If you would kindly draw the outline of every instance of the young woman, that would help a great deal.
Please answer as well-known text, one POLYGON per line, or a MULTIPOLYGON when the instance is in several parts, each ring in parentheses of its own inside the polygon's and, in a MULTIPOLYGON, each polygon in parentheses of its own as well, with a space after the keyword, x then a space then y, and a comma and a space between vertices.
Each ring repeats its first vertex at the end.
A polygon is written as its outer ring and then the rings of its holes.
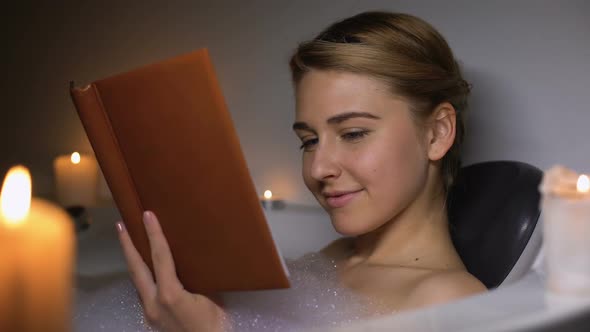
MULTIPOLYGON (((380 12, 366 12, 333 24, 311 41, 300 44, 290 62, 296 94, 296 119, 293 128, 303 145, 303 181, 330 216, 334 228, 346 237, 330 245, 321 252, 336 262, 340 286, 380 304, 374 311, 384 312, 423 307, 446 302, 487 290, 482 283, 468 273, 451 242, 445 204, 446 196, 459 166, 459 151, 463 136, 463 120, 469 88, 449 47, 443 37, 427 23, 410 15, 380 12)), ((210 297, 185 291, 175 275, 174 261, 154 213, 146 212, 144 218, 150 241, 155 269, 155 281, 119 222, 118 226, 120 239, 134 283, 139 293, 148 321, 164 330, 177 331, 224 330, 224 310, 210 297)))

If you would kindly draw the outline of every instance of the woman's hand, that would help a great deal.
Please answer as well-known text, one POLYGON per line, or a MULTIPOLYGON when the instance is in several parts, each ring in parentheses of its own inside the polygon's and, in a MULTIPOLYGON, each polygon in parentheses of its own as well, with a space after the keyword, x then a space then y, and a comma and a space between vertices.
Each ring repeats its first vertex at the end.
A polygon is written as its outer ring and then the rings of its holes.
POLYGON ((224 331, 225 315, 224 310, 206 296, 190 293, 184 289, 177 277, 174 262, 167 241, 153 212, 145 211, 143 217, 145 227, 149 240, 155 273, 155 281, 151 272, 136 249, 124 227, 122 222, 117 223, 119 237, 127 263, 131 278, 139 294, 147 320, 152 326, 165 331, 224 331))

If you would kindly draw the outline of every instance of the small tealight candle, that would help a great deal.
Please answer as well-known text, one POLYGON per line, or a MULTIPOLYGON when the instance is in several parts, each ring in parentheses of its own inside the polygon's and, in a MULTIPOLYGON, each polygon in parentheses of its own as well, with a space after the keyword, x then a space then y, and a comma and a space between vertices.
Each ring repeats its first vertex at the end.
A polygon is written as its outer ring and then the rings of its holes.
POLYGON ((54 161, 55 187, 58 201, 63 207, 82 206, 87 207, 92 206, 96 203, 98 172, 98 166, 94 157, 79 154, 77 151, 69 155, 64 155, 57 157, 54 161))
POLYGON ((72 284, 74 244, 73 223, 68 214, 61 208, 48 201, 31 197, 32 183, 28 169, 22 166, 15 166, 9 170, 4 181, 0 196, 0 331, 69 331, 71 318, 72 284))
POLYGON ((541 210, 544 216, 544 223, 543 228, 546 253, 547 283, 547 288, 551 293, 579 296, 590 297, 590 182, 587 175, 579 175, 573 171, 561 166, 558 166, 546 171, 539 191, 543 194, 541 210))
POLYGON ((273 193, 269 190, 265 190, 261 199, 261 202, 264 209, 269 210, 276 210, 281 209, 285 207, 284 201, 277 197, 273 196, 273 193))

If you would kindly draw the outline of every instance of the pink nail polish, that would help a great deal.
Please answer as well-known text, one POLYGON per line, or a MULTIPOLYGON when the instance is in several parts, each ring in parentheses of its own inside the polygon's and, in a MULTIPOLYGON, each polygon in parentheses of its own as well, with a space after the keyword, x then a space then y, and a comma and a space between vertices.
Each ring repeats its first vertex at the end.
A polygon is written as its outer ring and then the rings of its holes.
POLYGON ((123 223, 121 222, 117 222, 116 225, 116 227, 119 233, 120 233, 124 232, 125 228, 123 223))
POLYGON ((147 223, 152 221, 153 215, 150 211, 144 211, 143 216, 143 221, 147 223))

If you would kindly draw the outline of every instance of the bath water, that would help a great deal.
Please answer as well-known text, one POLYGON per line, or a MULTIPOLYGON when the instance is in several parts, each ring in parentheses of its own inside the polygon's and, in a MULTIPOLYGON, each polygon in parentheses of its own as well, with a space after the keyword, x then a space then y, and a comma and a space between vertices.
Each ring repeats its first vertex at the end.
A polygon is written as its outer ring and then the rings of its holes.
MULTIPOLYGON (((334 261, 319 253, 311 253, 294 260, 285 260, 290 273, 291 289, 277 290, 223 293, 224 307, 230 318, 235 331, 296 331, 310 328, 335 327, 374 315, 371 311, 373 304, 345 289, 338 287, 336 277, 336 267, 334 261)), ((91 294, 79 294, 74 317, 74 331, 155 331, 147 325, 135 288, 130 280, 122 280, 91 294)))

